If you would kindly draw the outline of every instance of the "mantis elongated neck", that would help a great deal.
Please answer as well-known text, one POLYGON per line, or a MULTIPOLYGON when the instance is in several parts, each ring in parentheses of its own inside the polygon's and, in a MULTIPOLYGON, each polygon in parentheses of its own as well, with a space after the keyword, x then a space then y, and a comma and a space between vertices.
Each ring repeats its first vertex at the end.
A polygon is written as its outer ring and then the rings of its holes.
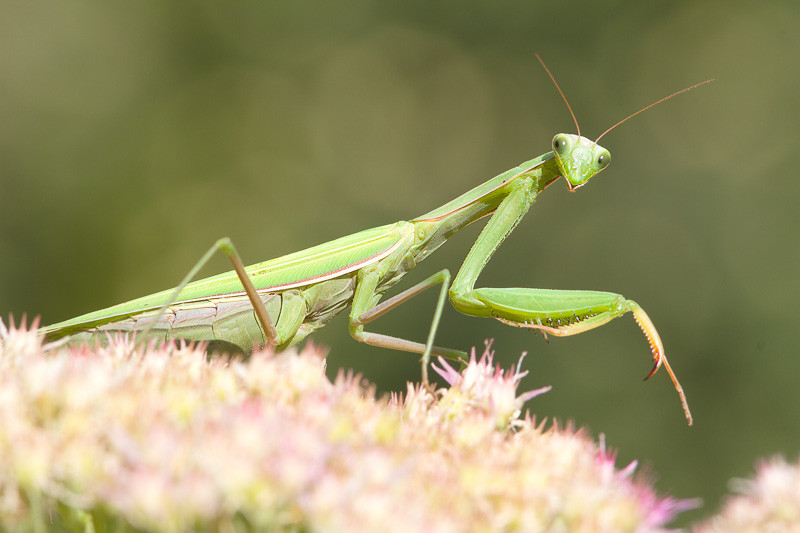
POLYGON ((418 262, 434 251, 456 232, 474 222, 493 213, 521 180, 532 180, 535 195, 561 176, 552 151, 533 159, 525 162, 489 180, 442 206, 411 221, 417 228, 422 242, 415 252, 415 258, 418 262))

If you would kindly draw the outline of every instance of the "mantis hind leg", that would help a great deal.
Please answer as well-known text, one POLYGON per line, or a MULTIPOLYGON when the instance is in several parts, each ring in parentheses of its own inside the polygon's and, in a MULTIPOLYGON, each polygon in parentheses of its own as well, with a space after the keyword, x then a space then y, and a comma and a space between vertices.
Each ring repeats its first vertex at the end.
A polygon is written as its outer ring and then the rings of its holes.
POLYGON ((293 309, 294 313, 281 313, 281 322, 292 323, 286 327, 295 331, 280 333, 267 312, 265 305, 257 292, 245 270, 241 257, 230 239, 226 237, 218 240, 213 245, 192 268, 175 289, 169 298, 155 314, 155 318, 143 329, 139 342, 146 338, 160 318, 177 299, 180 293, 196 276, 199 271, 217 251, 221 251, 229 258, 240 281, 252 305, 257 319, 269 344, 275 346, 282 344, 284 337, 291 338, 299 325, 297 318, 302 324, 302 309, 293 309))

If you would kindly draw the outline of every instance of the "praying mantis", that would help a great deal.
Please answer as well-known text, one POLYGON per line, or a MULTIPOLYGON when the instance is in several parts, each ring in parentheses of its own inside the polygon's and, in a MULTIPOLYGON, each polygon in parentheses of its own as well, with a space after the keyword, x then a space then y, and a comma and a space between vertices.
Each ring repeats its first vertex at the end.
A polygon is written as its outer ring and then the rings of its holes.
POLYGON ((563 176, 570 191, 576 191, 610 164, 610 152, 597 144, 601 137, 635 115, 667 99, 713 80, 708 80, 669 95, 621 120, 593 141, 581 136, 577 120, 555 79, 539 57, 574 119, 578 134, 559 133, 552 139, 552 149, 491 179, 438 208, 416 218, 366 230, 292 254, 245 267, 230 239, 219 239, 177 287, 39 329, 46 339, 101 340, 116 332, 137 332, 138 338, 181 339, 210 342, 219 348, 237 348, 247 353, 266 344, 281 350, 296 344, 349 306, 349 331, 356 340, 375 346, 422 354, 422 382, 427 385, 430 356, 458 358, 466 353, 433 345, 446 297, 457 310, 470 316, 494 318, 509 325, 537 330, 546 335, 567 336, 593 329, 630 311, 649 343, 655 365, 645 379, 649 379, 663 364, 675 385, 689 426, 693 423, 685 394, 668 362, 660 338, 650 318, 636 302, 610 292, 524 288, 474 288, 479 275, 500 244, 508 236, 545 188, 563 176), (485 217, 490 217, 452 281, 448 269, 440 270, 423 281, 382 302, 383 295, 407 273, 462 228, 485 217), (366 325, 423 291, 439 284, 439 295, 425 344, 365 330, 366 325), (191 283, 197 271, 219 249, 232 261, 235 270, 191 283))

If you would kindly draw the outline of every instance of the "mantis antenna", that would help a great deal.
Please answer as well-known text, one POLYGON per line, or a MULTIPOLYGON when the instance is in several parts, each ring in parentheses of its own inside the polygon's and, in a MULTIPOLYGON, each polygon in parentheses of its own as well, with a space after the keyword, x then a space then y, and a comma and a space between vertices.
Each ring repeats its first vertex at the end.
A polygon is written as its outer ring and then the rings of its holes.
POLYGON ((580 128, 577 120, 572 110, 570 105, 555 79, 539 55, 535 54, 536 57, 539 61, 545 70, 557 89, 565 103, 575 123, 577 131, 577 135, 580 136, 580 128))
MULTIPOLYGON (((604 131, 594 142, 596 143, 606 134, 615 128, 638 114, 680 94, 716 80, 713 78, 698 83, 673 93, 656 101, 645 107, 629 115, 604 131)), ((538 53, 535 56, 541 64, 559 92, 567 107, 575 123, 578 136, 580 136, 580 127, 573 111, 563 92, 560 88, 554 77, 538 53)))
POLYGON ((606 134, 631 118, 648 109, 673 97, 696 88, 700 86, 711 82, 716 79, 712 78, 698 83, 673 93, 656 101, 624 118, 603 132, 595 141, 596 143, 606 134))

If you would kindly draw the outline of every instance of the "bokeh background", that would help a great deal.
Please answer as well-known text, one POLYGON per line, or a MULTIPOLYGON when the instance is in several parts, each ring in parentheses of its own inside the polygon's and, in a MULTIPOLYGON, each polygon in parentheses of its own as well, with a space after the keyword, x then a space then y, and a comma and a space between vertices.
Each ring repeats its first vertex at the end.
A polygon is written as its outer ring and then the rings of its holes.
MULTIPOLYGON (((656 476, 659 490, 681 497, 703 497, 706 507, 685 516, 684 523, 715 511, 731 477, 750 476, 755 459, 777 453, 796 459, 800 445, 800 412, 797 299, 800 295, 798 108, 800 104, 800 3, 788 2, 368 2, 3 3, 0 7, 0 312, 54 322, 174 285, 217 237, 231 236, 248 263, 271 258, 366 228, 420 215, 520 162, 547 151, 554 133, 575 131, 569 113, 533 54, 540 53, 560 82, 587 136, 595 136, 624 116, 673 91, 714 76, 715 82, 641 114, 602 139, 614 158, 609 169, 573 195, 560 184, 550 187, 490 262, 478 285, 611 290, 641 302, 656 324, 694 410, 696 426, 688 429, 666 373, 641 383, 650 366, 648 347, 630 316, 583 335, 544 342, 541 337, 491 321, 462 316, 448 307, 437 342, 466 349, 493 337, 498 360, 509 367, 527 350, 525 389, 552 384, 555 390, 529 404, 536 415, 586 427, 619 451, 619 464, 638 459, 656 476)), ((420 375, 415 357, 360 345, 349 337, 343 315, 312 338, 330 348, 329 373, 352 367, 385 391, 401 391, 420 375)), ((376 330, 418 340, 426 336, 436 294, 431 292, 375 323, 376 330)), ((459 234, 408 276, 405 287, 446 266, 455 273, 481 227, 479 223, 459 234)), ((229 269, 220 257, 204 273, 229 269)))

